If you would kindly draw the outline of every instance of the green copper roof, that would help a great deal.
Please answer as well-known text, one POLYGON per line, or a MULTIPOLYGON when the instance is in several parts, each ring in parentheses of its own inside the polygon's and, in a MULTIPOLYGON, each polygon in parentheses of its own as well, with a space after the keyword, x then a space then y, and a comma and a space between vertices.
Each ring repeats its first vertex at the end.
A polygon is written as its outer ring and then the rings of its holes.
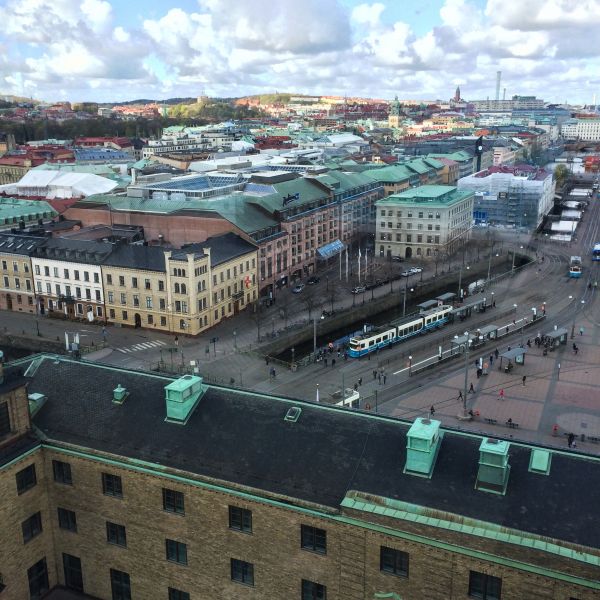
POLYGON ((446 207, 466 199, 470 197, 474 196, 473 192, 465 190, 458 190, 455 186, 435 185, 424 185, 419 187, 414 188, 395 194, 391 195, 384 199, 378 201, 376 205, 394 204, 425 204, 432 207, 446 207))
POLYGON ((364 174, 371 178, 374 181, 391 184, 404 182, 409 180, 413 175, 407 167, 403 165, 391 165, 382 168, 366 170, 364 174))
POLYGON ((23 200, 12 198, 0 198, 0 225, 5 225, 15 223, 21 220, 29 221, 40 218, 44 215, 48 218, 53 218, 58 214, 48 202, 35 200, 23 200))

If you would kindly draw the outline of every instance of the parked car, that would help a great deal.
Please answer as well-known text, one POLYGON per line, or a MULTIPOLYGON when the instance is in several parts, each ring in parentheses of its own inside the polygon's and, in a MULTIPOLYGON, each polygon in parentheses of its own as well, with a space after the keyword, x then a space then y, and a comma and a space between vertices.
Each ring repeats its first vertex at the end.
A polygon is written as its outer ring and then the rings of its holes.
POLYGON ((423 270, 422 268, 418 267, 413 267, 408 270, 412 273, 415 274, 421 273, 423 270))
POLYGON ((362 286, 357 286, 350 291, 354 294, 356 294, 363 293, 366 289, 366 287, 361 285, 362 286))
POLYGON ((295 294, 301 293, 305 287, 305 284, 301 283, 299 283, 294 286, 291 291, 295 294))
POLYGON ((310 285, 314 285, 320 282, 320 278, 316 276, 312 276, 307 280, 307 284, 310 285))
POLYGON ((324 318, 333 316, 336 314, 335 311, 333 311, 323 310, 322 313, 321 318, 324 318))
POLYGON ((409 277, 414 274, 411 270, 406 270, 401 273, 402 278, 403 277, 409 277))
POLYGON ((392 259, 392 261, 399 262, 404 262, 405 259, 401 256, 393 256, 392 259))

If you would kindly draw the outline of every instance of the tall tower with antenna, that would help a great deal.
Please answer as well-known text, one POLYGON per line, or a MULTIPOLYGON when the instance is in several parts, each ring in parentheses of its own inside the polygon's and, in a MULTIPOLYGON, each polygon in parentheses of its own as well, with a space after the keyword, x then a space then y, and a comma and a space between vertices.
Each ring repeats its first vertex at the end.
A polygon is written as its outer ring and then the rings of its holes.
POLYGON ((497 71, 496 84, 496 91, 495 100, 498 101, 500 100, 500 93, 501 81, 502 73, 501 71, 497 71))

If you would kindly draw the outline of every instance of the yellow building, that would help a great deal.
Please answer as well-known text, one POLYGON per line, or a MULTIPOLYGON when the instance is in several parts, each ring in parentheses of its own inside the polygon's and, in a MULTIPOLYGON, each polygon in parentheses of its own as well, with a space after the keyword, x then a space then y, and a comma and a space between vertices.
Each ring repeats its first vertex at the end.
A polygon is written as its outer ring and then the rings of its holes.
POLYGON ((257 247, 231 232, 177 250, 154 247, 129 245, 116 247, 102 265, 107 318, 108 322, 137 327, 141 327, 179 334, 196 335, 219 323, 222 319, 232 316, 257 299, 257 247))
POLYGON ((20 312, 36 313, 35 290, 30 256, 36 247, 44 243, 46 238, 30 236, 17 236, 10 234, 0 234, 0 310, 10 310, 20 312))

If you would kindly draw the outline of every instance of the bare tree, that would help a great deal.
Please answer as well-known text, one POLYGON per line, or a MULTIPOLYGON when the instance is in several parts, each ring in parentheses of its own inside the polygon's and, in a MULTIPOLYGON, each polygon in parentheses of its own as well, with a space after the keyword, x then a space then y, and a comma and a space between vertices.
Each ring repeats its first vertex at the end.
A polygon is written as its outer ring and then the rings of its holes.
POLYGON ((308 318, 310 322, 312 315, 313 310, 317 305, 317 299, 314 287, 309 287, 303 291, 300 299, 302 303, 308 311, 308 318))
POLYGON ((253 304, 251 316, 252 319, 255 323, 257 327, 257 338, 260 343, 261 340, 261 334, 260 336, 261 329, 261 325, 265 319, 264 309, 261 303, 257 299, 253 304))
POLYGON ((332 314, 334 311, 334 303, 339 296, 339 288, 337 285, 330 283, 326 295, 327 300, 330 304, 332 314))
POLYGON ((285 293, 279 293, 277 300, 278 300, 277 305, 279 309, 279 314, 284 320, 284 325, 286 329, 288 325, 288 320, 290 308, 290 296, 287 292, 285 293))

